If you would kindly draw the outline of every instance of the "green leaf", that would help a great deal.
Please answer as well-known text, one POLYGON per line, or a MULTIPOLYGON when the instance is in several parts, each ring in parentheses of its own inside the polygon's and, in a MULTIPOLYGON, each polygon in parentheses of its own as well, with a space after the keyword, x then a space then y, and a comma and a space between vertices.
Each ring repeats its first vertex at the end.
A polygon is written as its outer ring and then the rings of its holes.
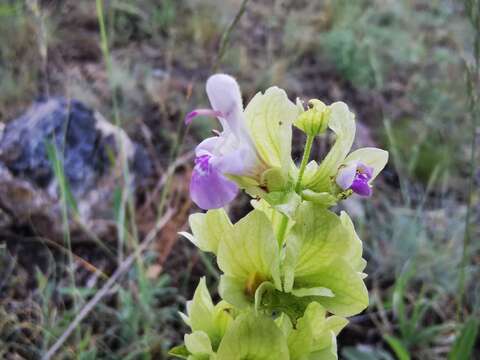
POLYGON ((355 115, 350 111, 345 103, 341 102, 336 102, 330 105, 331 115, 328 127, 336 134, 336 139, 334 144, 329 152, 320 164, 316 172, 311 176, 304 178, 305 187, 316 192, 328 192, 330 188, 331 177, 335 175, 340 165, 345 159, 351 148, 355 135, 355 115))
POLYGON ((235 297, 229 295, 243 293, 246 300, 253 304, 254 295, 259 285, 265 281, 272 281, 278 289, 281 287, 279 271, 279 254, 277 242, 273 232, 272 225, 264 213, 259 210, 254 210, 234 225, 234 229, 231 236, 224 239, 219 245, 217 261, 220 269, 224 272, 225 276, 222 276, 220 285, 222 297, 226 300, 234 305, 241 306, 236 295, 235 297), (224 283, 228 280, 228 284, 224 283))
POLYGON ((316 359, 337 359, 336 336, 347 323, 347 320, 336 316, 331 316, 327 318, 325 309, 319 303, 313 302, 308 305, 302 318, 298 320, 297 325, 295 329, 291 328, 288 334, 288 342, 291 360, 316 359))
POLYGON ((477 319, 472 317, 463 325, 461 331, 456 338, 453 346, 448 356, 448 360, 468 360, 472 358, 472 356, 479 329, 480 321, 477 319))
POLYGON ((217 360, 242 360, 246 359, 265 360, 289 360, 289 353, 286 339, 282 332, 271 318, 259 315, 255 315, 252 311, 237 317, 225 335, 218 349, 217 356, 217 360))
POLYGON ((315 287, 311 288, 304 288, 294 289, 290 292, 297 297, 315 296, 326 297, 334 297, 334 296, 333 292, 329 289, 324 287, 315 287))
POLYGON ((179 345, 169 350, 168 354, 175 357, 183 359, 189 359, 187 358, 191 355, 190 353, 187 349, 185 345, 179 345))
POLYGON ((389 335, 384 335, 383 337, 393 351, 397 357, 398 360, 410 360, 410 355, 407 348, 404 345, 399 339, 393 336, 389 335))
POLYGON ((269 87, 264 94, 260 93, 256 94, 247 106, 244 113, 248 129, 259 155, 269 168, 280 168, 287 172, 291 157, 292 127, 292 123, 299 114, 299 108, 289 100, 284 90, 276 87, 269 87))
POLYGON ((215 306, 214 306, 210 295, 206 286, 205 278, 202 278, 199 283, 195 292, 192 300, 187 302, 187 309, 188 317, 182 313, 182 317, 186 323, 190 326, 193 332, 204 332, 209 338, 214 349, 216 349, 220 341, 231 322, 232 318, 229 312, 231 307, 224 302, 221 302, 215 306))
POLYGON ((334 314, 342 316, 352 316, 361 312, 368 306, 368 292, 360 274, 353 269, 346 261, 341 258, 336 258, 322 268, 318 268, 315 273, 295 278, 294 288, 319 287, 329 288, 334 293, 334 297, 320 297, 316 300, 334 314))
POLYGON ((344 227, 339 217, 332 212, 327 210, 321 206, 310 203, 303 203, 299 208, 296 215, 296 223, 288 235, 286 253, 286 257, 284 265, 285 271, 285 275, 284 287, 286 292, 291 291, 294 278, 311 275, 316 273, 318 269, 324 268, 333 258, 344 256, 350 261, 350 255, 358 245, 350 235, 347 228, 344 227))
POLYGON ((313 327, 322 328, 322 325, 325 320, 325 311, 318 303, 312 302, 307 308, 303 317, 299 320, 295 329, 292 328, 288 336, 288 344, 291 360, 298 360, 302 359, 311 352, 313 341, 313 327))
POLYGON ((345 227, 338 216, 318 205, 310 203, 303 203, 297 212, 296 223, 288 235, 285 260, 283 264, 284 290, 289 292, 295 289, 318 288, 324 288, 332 290, 334 297, 319 297, 318 301, 335 315, 350 316, 362 311, 368 304, 368 293, 362 279, 362 275, 356 269, 352 268, 352 264, 359 268, 363 265, 361 257, 361 244, 348 227, 345 227))
POLYGON ((337 350, 337 344, 335 335, 331 332, 329 333, 330 339, 330 345, 327 347, 320 350, 312 352, 307 360, 336 360, 338 359, 337 350))
POLYGON ((363 249, 363 245, 361 240, 355 230, 354 225, 351 219, 345 211, 341 211, 340 218, 341 222, 349 234, 349 238, 350 242, 349 250, 345 256, 345 259, 349 262, 353 269, 361 273, 365 268, 367 264, 365 260, 362 257, 363 249))
POLYGON ((336 336, 337 336, 344 327, 348 324, 348 320, 342 317, 331 315, 333 316, 329 316, 326 320, 326 327, 329 331, 333 331, 336 336))
POLYGON ((301 195, 302 199, 309 201, 326 208, 334 205, 338 202, 336 197, 331 194, 332 193, 326 192, 322 192, 318 193, 308 189, 307 189, 303 191, 302 191, 301 195))
POLYGON ((185 345, 187 349, 191 354, 208 355, 213 353, 212 345, 210 341, 209 337, 205 332, 201 331, 195 331, 191 334, 185 334, 184 339, 185 345))
POLYGON ((227 237, 231 236, 233 230, 233 226, 224 209, 220 209, 210 210, 205 213, 197 213, 189 216, 189 223, 193 233, 193 235, 183 232, 180 233, 197 246, 200 250, 217 254, 219 243, 227 237))
POLYGON ((292 191, 287 191, 283 192, 271 192, 261 197, 264 199, 277 211, 281 213, 286 215, 291 218, 293 217, 298 208, 301 203, 301 198, 296 192, 292 191))
POLYGON ((291 237, 287 241, 298 247, 298 257, 296 262, 295 277, 315 273, 317 268, 321 268, 334 257, 348 255, 351 251, 352 243, 347 230, 343 225, 338 216, 332 212, 318 205, 310 203, 303 203, 298 210, 295 219, 297 224, 292 228, 291 237))
POLYGON ((220 278, 218 291, 221 297, 229 303, 240 309, 246 308, 251 305, 253 300, 254 296, 246 296, 245 291, 245 280, 229 276, 223 275, 220 278))
MULTIPOLYGON (((267 217, 271 223, 274 230, 276 238, 278 239, 279 233, 284 216, 283 214, 275 210, 274 207, 267 202, 263 199, 258 200, 251 200, 251 204, 254 208, 262 211, 267 217)), ((286 234, 290 231, 294 224, 294 220, 290 219, 287 225, 286 234)))

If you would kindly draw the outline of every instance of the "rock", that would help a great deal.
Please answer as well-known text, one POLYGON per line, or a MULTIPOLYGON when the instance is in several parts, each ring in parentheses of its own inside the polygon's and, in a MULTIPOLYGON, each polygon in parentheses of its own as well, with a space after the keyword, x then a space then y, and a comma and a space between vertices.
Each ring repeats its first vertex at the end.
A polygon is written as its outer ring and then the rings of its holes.
POLYGON ((52 150, 63 163, 63 169, 69 190, 75 200, 78 211, 72 224, 76 221, 90 228, 93 221, 113 220, 113 205, 115 188, 128 186, 132 192, 139 184, 139 180, 147 178, 150 173, 151 163, 143 147, 131 141, 124 131, 108 122, 97 112, 90 109, 78 101, 59 97, 41 100, 33 104, 29 110, 20 117, 9 122, 0 133, 0 209, 16 222, 30 223, 33 228, 42 230, 46 227, 49 236, 61 235, 61 208, 58 181, 53 170, 50 157, 52 150), (124 164, 128 164, 129 183, 125 185, 124 164))

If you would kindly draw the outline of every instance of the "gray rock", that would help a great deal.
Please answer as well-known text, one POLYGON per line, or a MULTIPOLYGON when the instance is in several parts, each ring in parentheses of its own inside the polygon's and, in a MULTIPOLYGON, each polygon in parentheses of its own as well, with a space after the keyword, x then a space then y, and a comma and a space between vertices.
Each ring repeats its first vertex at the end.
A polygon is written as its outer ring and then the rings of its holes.
POLYGON ((11 121, 0 131, 0 210, 17 221, 27 221, 36 228, 43 228, 47 219, 48 226, 54 233, 60 231, 58 212, 60 208, 58 182, 54 174, 47 148, 54 149, 62 163, 66 180, 78 208, 77 221, 81 221, 83 227, 91 225, 92 221, 113 219, 113 194, 116 187, 121 186, 133 191, 139 185, 139 179, 146 179, 150 174, 150 161, 143 147, 131 141, 124 131, 108 122, 97 112, 90 109, 78 101, 59 97, 42 100, 34 103, 28 111, 18 118, 11 121), (128 164, 128 184, 125 183, 124 168, 128 164), (42 219, 42 224, 32 224, 34 218, 42 219))

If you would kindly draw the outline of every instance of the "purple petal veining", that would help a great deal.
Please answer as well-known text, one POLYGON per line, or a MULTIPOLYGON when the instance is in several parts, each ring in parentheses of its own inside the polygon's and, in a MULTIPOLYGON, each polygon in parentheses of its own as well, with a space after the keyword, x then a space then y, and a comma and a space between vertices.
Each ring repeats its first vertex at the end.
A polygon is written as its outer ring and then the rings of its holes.
POLYGON ((371 185, 370 187, 369 182, 372 178, 373 174, 373 168, 365 165, 360 162, 352 162, 347 164, 340 168, 337 175, 336 180, 337 185, 344 190, 351 189, 355 193, 361 196, 370 196, 372 192, 371 185))
POLYGON ((222 174, 211 164, 211 155, 200 155, 195 160, 195 166, 192 175, 190 186, 190 191, 191 197, 195 204, 204 210, 220 208, 224 206, 234 199, 238 193, 238 189, 237 185, 222 174))

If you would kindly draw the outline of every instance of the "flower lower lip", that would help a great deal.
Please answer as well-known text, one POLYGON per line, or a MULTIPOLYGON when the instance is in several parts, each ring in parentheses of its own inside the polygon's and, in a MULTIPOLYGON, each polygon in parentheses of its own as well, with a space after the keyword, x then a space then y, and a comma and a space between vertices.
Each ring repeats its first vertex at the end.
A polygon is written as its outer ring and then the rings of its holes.
POLYGON ((206 210, 209 209, 220 208, 234 199, 238 191, 237 185, 222 174, 210 163, 211 155, 206 154, 196 157, 195 161, 195 165, 192 176, 190 186, 190 191, 192 199, 199 207, 206 210))

